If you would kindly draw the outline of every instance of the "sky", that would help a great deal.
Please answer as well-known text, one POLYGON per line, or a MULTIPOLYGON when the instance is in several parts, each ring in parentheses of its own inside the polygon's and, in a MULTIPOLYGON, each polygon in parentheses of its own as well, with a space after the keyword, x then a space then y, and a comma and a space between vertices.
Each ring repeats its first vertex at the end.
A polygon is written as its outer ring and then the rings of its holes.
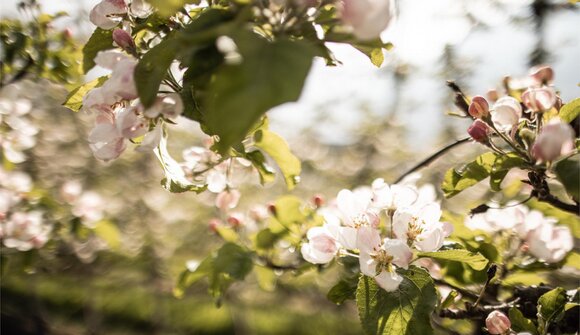
MULTIPOLYGON (((375 68, 363 54, 348 46, 337 44, 330 46, 343 65, 328 68, 321 59, 315 61, 299 101, 274 108, 270 113, 272 128, 287 137, 300 136, 303 130, 318 121, 316 132, 324 142, 335 144, 348 144, 357 140, 352 126, 367 117, 380 119, 388 114, 394 98, 393 66, 404 63, 411 70, 402 91, 398 119, 407 126, 411 145, 419 147, 428 142, 437 142, 448 107, 442 105, 448 93, 445 83, 445 79, 456 79, 453 74, 442 75, 441 60, 445 46, 452 45, 461 66, 466 67, 470 74, 461 81, 472 95, 484 95, 489 88, 497 87, 504 75, 523 76, 528 72, 528 59, 535 42, 531 23, 524 20, 516 26, 512 21, 514 16, 524 18, 528 14, 530 0, 399 0, 398 5, 398 17, 382 35, 383 40, 392 42, 396 47, 385 55, 385 62, 381 68, 375 68), (475 18, 483 24, 475 26, 471 18, 475 18), (323 123, 319 121, 321 114, 328 116, 323 123), (369 113, 361 113, 362 108, 369 113)), ((580 58, 580 10, 563 10, 548 16, 545 32, 545 40, 548 48, 553 50, 554 56, 550 63, 555 69, 555 85, 560 91, 564 102, 580 95, 580 67, 575 64, 580 58)), ((100 0, 60 1, 40 0, 47 12, 67 11, 74 17, 85 15, 100 0)), ((16 0, 1 0, 0 16, 14 16, 16 0)), ((80 30, 80 34, 88 34, 93 28, 87 20, 80 30)))

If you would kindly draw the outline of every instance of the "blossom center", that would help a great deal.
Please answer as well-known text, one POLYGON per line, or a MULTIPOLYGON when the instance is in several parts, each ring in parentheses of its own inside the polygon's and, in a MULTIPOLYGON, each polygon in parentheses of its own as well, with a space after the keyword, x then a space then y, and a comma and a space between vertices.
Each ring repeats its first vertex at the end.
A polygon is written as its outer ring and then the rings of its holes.
POLYGON ((378 250, 376 254, 371 255, 371 258, 376 262, 376 266, 375 270, 377 275, 381 273, 384 270, 389 272, 393 272, 392 262, 395 258, 393 256, 388 254, 385 250, 381 249, 379 250, 378 250))

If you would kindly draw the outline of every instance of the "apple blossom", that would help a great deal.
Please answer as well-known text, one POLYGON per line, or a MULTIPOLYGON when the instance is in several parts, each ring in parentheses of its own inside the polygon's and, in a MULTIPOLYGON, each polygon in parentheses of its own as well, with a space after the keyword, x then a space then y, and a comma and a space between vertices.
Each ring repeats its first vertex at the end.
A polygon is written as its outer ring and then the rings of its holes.
POLYGON ((152 106, 144 111, 144 115, 149 118, 155 118, 161 115, 169 119, 176 120, 183 112, 184 108, 182 100, 178 93, 172 93, 162 97, 158 97, 152 106))
POLYGON ((365 189, 359 189, 354 192, 344 189, 338 193, 336 200, 336 207, 341 216, 344 227, 340 227, 339 242, 347 249, 357 249, 357 231, 360 227, 367 226, 376 228, 379 222, 378 212, 371 207, 372 193, 365 189))
POLYGON ((121 109, 117 114, 116 119, 116 125, 120 134, 126 139, 130 139, 142 136, 148 131, 148 121, 142 117, 139 113, 137 108, 133 106, 121 109))
POLYGON ((122 49, 126 51, 131 54, 135 54, 136 52, 136 46, 134 41, 130 34, 126 31, 118 28, 113 31, 112 36, 113 39, 116 44, 122 49))
POLYGON ((552 108, 555 104, 557 100, 557 95, 553 88, 545 86, 537 88, 538 87, 531 87, 526 90, 522 95, 522 100, 524 104, 527 108, 533 112, 539 113, 544 112, 552 108))
POLYGON ((90 191, 83 194, 73 203, 72 214, 81 219, 83 224, 90 228, 94 228, 97 222, 103 218, 103 208, 104 202, 101 196, 94 192, 90 191))
POLYGON ((542 129, 539 135, 534 143, 531 151, 534 158, 535 158, 539 161, 552 161, 573 151, 574 147, 575 134, 573 128, 568 124, 562 122, 558 119, 553 119, 546 125, 542 129))
POLYGON ((149 152, 157 148, 160 144, 163 134, 163 127, 161 124, 157 124, 154 129, 148 132, 144 135, 143 139, 140 144, 135 150, 139 152, 149 152))
POLYGON ((372 205, 374 208, 386 210, 388 215, 391 216, 398 208, 402 208, 410 206, 417 200, 418 194, 415 188, 407 185, 399 185, 395 184, 390 186, 381 178, 374 180, 372 184, 373 200, 372 205))
POLYGON ((16 212, 11 215, 6 222, 0 225, 2 233, 2 239, 5 246, 9 248, 13 248, 22 251, 27 251, 35 248, 37 249, 42 247, 48 241, 51 230, 50 226, 45 224, 43 218, 43 213, 38 211, 32 211, 27 213, 21 212, 16 212))
POLYGON ((480 96, 477 96, 473 97, 470 105, 468 111, 470 115, 474 118, 480 119, 485 117, 490 114, 489 113, 489 105, 487 101, 484 97, 480 96))
POLYGON ((476 119, 468 129, 467 132, 473 140, 474 140, 478 142, 483 143, 487 142, 489 138, 490 128, 485 122, 478 119, 476 119))
POLYGON ((80 182, 75 180, 71 181, 67 181, 61 186, 60 193, 62 198, 68 203, 73 203, 78 199, 82 192, 82 186, 80 182))
POLYGON ((153 11, 153 7, 145 1, 143 0, 132 0, 130 6, 130 13, 134 16, 140 18, 145 18, 150 15, 153 11))
POLYGON ((552 223, 545 222, 530 232, 527 237, 528 250, 530 254, 539 259, 548 263, 555 263, 561 261, 566 256, 568 252, 572 250, 574 245, 573 238, 569 228, 565 226, 557 226, 552 223))
POLYGON ((108 30, 113 28, 117 26, 121 21, 123 15, 126 15, 128 9, 126 4, 124 0, 103 0, 93 8, 90 13, 90 21, 97 26, 102 29, 108 30))
POLYGON ((501 312, 496 310, 491 312, 487 317, 485 321, 488 332, 493 335, 499 335, 508 334, 510 330, 511 326, 511 322, 507 316, 501 312))
POLYGON ((388 292, 396 290, 404 278, 396 272, 396 267, 407 269, 412 257, 412 252, 408 246, 402 241, 397 239, 384 239, 381 244, 381 239, 378 230, 371 227, 361 227, 356 241, 360 248, 359 263, 361 272, 369 277, 374 278, 379 286, 388 292))
POLYGON ((301 251, 303 258, 307 261, 314 264, 325 264, 331 261, 336 254, 340 246, 337 240, 338 230, 338 225, 325 223, 322 227, 313 227, 308 230, 307 235, 308 242, 302 244, 301 251))
POLYGON ((429 252, 438 250, 443 245, 444 239, 448 235, 443 224, 439 221, 442 213, 439 205, 434 203, 421 207, 411 207, 398 210, 394 213, 393 220, 393 232, 397 239, 399 239, 423 252, 429 252))
POLYGON ((109 111, 101 112, 97 117, 95 126, 89 135, 88 141, 95 158, 102 160, 107 161, 117 158, 126 149, 125 139, 120 132, 118 128, 115 124, 115 113, 110 109, 109 111))
POLYGON ((344 24, 350 28, 355 36, 362 40, 369 40, 380 37, 381 32, 387 28, 395 15, 395 5, 393 0, 343 0, 340 15, 344 24))
POLYGON ((548 65, 540 65, 538 66, 532 67, 529 72, 529 75, 532 80, 538 85, 544 85, 549 84, 553 82, 554 74, 554 72, 552 68, 548 65))
POLYGON ((491 117, 494 124, 498 129, 503 131, 507 131, 511 130, 513 126, 517 124, 522 115, 522 108, 519 102, 515 99, 511 97, 507 96, 501 98, 495 103, 493 108, 490 113, 491 113, 491 117))

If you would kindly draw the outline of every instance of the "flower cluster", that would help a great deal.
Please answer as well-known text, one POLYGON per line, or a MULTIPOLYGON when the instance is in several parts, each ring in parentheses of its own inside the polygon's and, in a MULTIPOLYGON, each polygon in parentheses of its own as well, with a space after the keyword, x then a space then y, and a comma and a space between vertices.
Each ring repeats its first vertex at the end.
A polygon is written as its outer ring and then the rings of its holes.
POLYGON ((30 101, 26 99, 17 99, 9 94, 0 99, 0 128, 3 132, 0 132, 0 146, 2 149, 2 156, 10 162, 17 164, 26 161, 26 156, 23 151, 30 149, 36 145, 36 136, 38 132, 38 128, 33 125, 26 117, 32 110, 32 105, 30 101))
POLYGON ((32 189, 32 181, 29 175, 19 171, 5 171, 0 168, 0 238, 6 247, 24 251, 40 248, 45 245, 49 238, 52 228, 45 223, 43 212, 35 210, 31 211, 26 209, 25 202, 27 195, 32 189))
POLYGON ((542 213, 536 210, 531 210, 527 207, 523 205, 516 205, 512 203, 508 203, 503 209, 490 209, 486 212, 467 217, 465 223, 467 227, 476 230, 480 230, 491 233, 504 232, 517 237, 522 245, 520 250, 525 251, 537 259, 544 262, 551 263, 557 263, 564 259, 568 252, 572 250, 573 246, 573 238, 569 228, 565 226, 556 225, 557 219, 549 217, 545 217, 542 213))
POLYGON ((519 154, 524 154, 531 157, 538 163, 551 162, 573 151, 575 134, 573 128, 568 124, 563 122, 557 117, 552 117, 546 125, 542 125, 545 118, 544 114, 552 110, 558 111, 562 103, 551 85, 553 78, 553 70, 548 66, 531 68, 529 76, 522 81, 526 87, 521 96, 521 102, 511 96, 506 96, 499 98, 495 90, 488 94, 488 99, 494 102, 492 109, 487 99, 481 96, 472 97, 468 112, 474 121, 467 131, 470 136, 476 141, 485 144, 493 150, 502 153, 500 148, 493 143, 492 134, 501 137, 511 146, 519 150, 519 154))
POLYGON ((153 8, 143 0, 133 0, 129 1, 121 0, 103 0, 91 10, 89 18, 91 22, 100 28, 106 30, 114 28, 117 26, 130 15, 136 18, 144 18, 152 14, 153 8))
POLYGON ((140 145, 136 150, 145 152, 153 149, 158 146, 162 135, 162 124, 164 119, 175 120, 183 111, 183 104, 178 94, 174 93, 158 97, 151 108, 146 108, 139 102, 133 74, 137 61, 132 57, 115 50, 98 52, 95 60, 95 64, 112 71, 110 78, 100 87, 92 89, 83 99, 83 109, 97 114, 95 126, 89 136, 89 143, 95 157, 100 160, 107 161, 117 158, 126 148, 126 141, 143 137, 140 145))
POLYGON ((413 256, 413 249, 425 252, 437 251, 443 244, 444 240, 451 232, 450 225, 440 221, 442 212, 435 199, 433 189, 428 187, 419 189, 408 183, 387 185, 382 179, 376 179, 370 187, 363 187, 353 190, 341 190, 332 206, 321 209, 325 222, 323 226, 311 228, 307 234, 308 242, 303 244, 301 250, 304 259, 311 263, 322 264, 330 262, 336 255, 347 254, 358 251, 360 269, 363 274, 375 278, 380 287, 388 291, 396 290, 402 280, 401 276, 396 272, 397 268, 407 268, 413 256))

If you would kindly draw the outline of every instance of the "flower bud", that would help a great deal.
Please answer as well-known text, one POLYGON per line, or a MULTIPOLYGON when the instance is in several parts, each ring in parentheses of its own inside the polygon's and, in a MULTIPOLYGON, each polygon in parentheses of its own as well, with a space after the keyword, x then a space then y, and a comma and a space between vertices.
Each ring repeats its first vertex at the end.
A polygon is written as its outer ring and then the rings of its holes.
POLYGON ((480 119, 489 115, 489 105, 485 98, 481 96, 475 96, 472 100, 468 110, 469 114, 474 118, 480 119))
POLYGON ((134 41, 129 33, 122 29, 115 29, 112 34, 113 41, 121 48, 127 52, 133 55, 136 51, 136 46, 134 41))
POLYGON ((552 108, 555 104, 557 100, 557 96, 555 92, 552 88, 545 86, 538 88, 529 87, 522 95, 522 100, 525 106, 530 110, 534 112, 539 113, 546 111, 552 108))
POLYGON ((512 97, 507 96, 501 98, 494 104, 494 108, 491 112, 491 117, 494 124, 497 128, 504 131, 509 130, 518 123, 521 117, 522 113, 522 108, 520 104, 517 100, 512 97))
POLYGON ((543 127, 532 148, 532 156, 539 161, 553 161, 561 156, 569 153, 574 150, 574 138, 575 134, 573 128, 568 124, 562 122, 556 119, 543 127))
POLYGON ((210 231, 211 232, 216 233, 218 228, 221 224, 220 220, 215 218, 213 219, 211 219, 208 223, 208 228, 210 231))
POLYGON ((228 224, 229 224, 233 227, 231 228, 236 228, 242 225, 244 220, 242 214, 238 213, 232 213, 227 219, 228 224))
POLYGON ((316 208, 319 208, 324 205, 324 198, 320 195, 315 195, 312 199, 312 201, 316 208))
POLYGON ((379 38, 382 31, 387 28, 395 14, 394 0, 343 0, 340 10, 340 16, 343 23, 351 29, 353 34, 360 40, 369 40, 379 38))
POLYGON ((506 315, 501 312, 496 310, 491 312, 486 319, 486 327, 489 333, 493 335, 499 335, 508 333, 511 327, 511 323, 509 319, 506 315))
POLYGON ((467 131, 470 136, 476 141, 482 143, 486 142, 488 139, 489 130, 489 126, 484 122, 478 119, 473 122, 473 123, 468 129, 467 131))
POLYGON ((547 84, 552 82, 554 77, 554 72, 552 68, 548 65, 541 65, 533 67, 529 70, 529 75, 537 84, 542 85, 547 84))
POLYGON ((276 216, 277 214, 276 206, 275 205, 271 203, 272 204, 268 204, 267 207, 268 211, 271 215, 276 216))

